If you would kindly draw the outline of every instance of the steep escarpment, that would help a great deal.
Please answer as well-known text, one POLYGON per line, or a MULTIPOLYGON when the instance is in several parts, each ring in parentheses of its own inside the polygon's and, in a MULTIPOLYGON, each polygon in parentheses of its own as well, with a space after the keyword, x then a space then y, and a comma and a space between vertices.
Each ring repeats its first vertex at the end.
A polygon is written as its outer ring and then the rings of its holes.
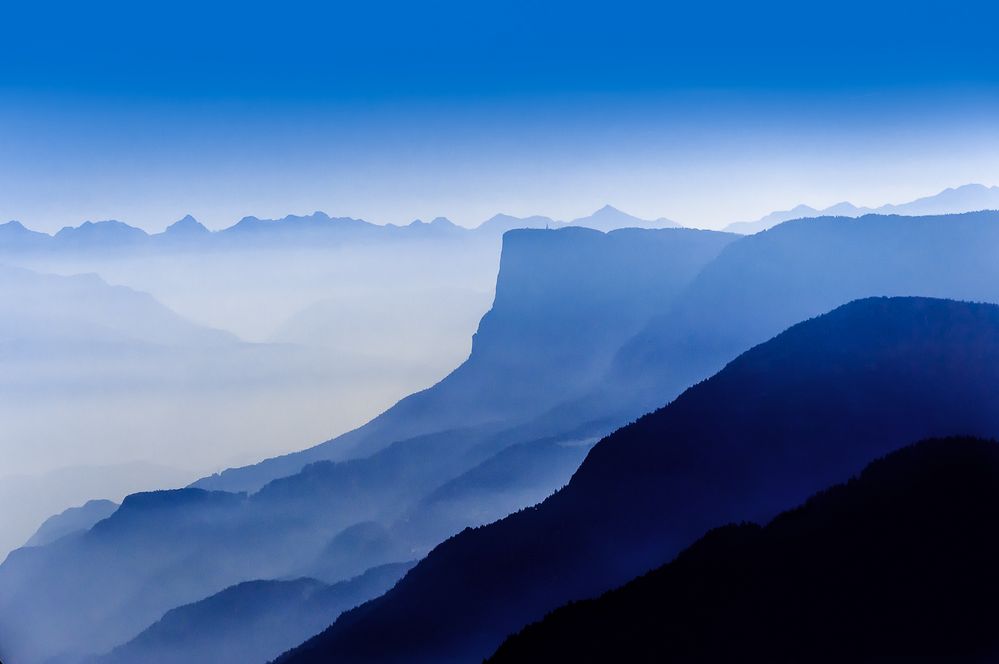
POLYGON ((585 228, 566 228, 558 230, 521 229, 505 233, 494 304, 482 319, 468 360, 436 385, 407 397, 362 427, 313 448, 201 479, 196 487, 227 490, 253 490, 278 477, 293 474, 309 462, 365 456, 399 440, 435 432, 498 423, 505 428, 526 421, 565 400, 586 392, 603 375, 618 348, 672 302, 706 264, 737 236, 715 232, 686 229, 624 229, 605 234, 585 228))

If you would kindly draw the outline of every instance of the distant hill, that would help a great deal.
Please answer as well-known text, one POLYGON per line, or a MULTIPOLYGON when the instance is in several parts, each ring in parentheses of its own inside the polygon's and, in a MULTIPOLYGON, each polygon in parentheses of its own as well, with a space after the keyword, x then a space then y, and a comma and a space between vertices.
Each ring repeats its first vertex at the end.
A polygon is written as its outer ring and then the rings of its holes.
POLYGON ((331 628, 280 659, 283 663, 472 661, 490 654, 507 635, 567 601, 595 596, 671 559, 708 529, 720 523, 770 519, 783 508, 859 471, 868 460, 925 437, 962 433, 992 437, 999 435, 999 318, 998 306, 918 298, 875 298, 855 302, 795 326, 737 358, 715 376, 695 386, 667 406, 614 433, 594 447, 567 487, 545 501, 483 528, 467 530, 438 546, 387 594, 344 615, 331 628))
POLYGON ((609 205, 605 205, 591 215, 569 221, 567 225, 590 228, 606 232, 624 228, 644 228, 648 229, 665 228, 677 228, 682 227, 677 222, 664 218, 660 218, 653 220, 645 220, 628 214, 609 205))
POLYGON ((993 628, 999 618, 999 575, 994 567, 999 551, 999 445, 975 439, 936 439, 909 446, 869 465, 857 478, 816 495, 799 508, 781 514, 766 526, 734 525, 713 530, 670 563, 602 596, 563 607, 506 641, 489 661, 499 663, 556 662, 668 662, 743 661, 775 662, 992 661, 999 655, 999 636, 993 628))
POLYGON ((892 214, 912 216, 939 215, 960 213, 984 210, 999 210, 999 186, 988 187, 980 184, 968 184, 955 188, 948 188, 935 195, 924 197, 899 205, 887 204, 876 208, 858 207, 848 202, 842 202, 827 208, 818 209, 805 205, 799 205, 789 210, 775 211, 755 221, 735 222, 725 227, 725 231, 743 234, 753 234, 789 220, 795 219, 828 216, 855 217, 873 213, 888 215, 892 214))
POLYGON ((118 508, 118 504, 109 500, 98 499, 87 501, 83 506, 68 508, 62 512, 46 519, 38 529, 27 542, 24 546, 43 546, 70 534, 83 532, 90 529, 99 521, 109 516, 118 508))
POLYGON ((331 585, 312 579, 247 581, 200 601, 170 610, 159 620, 133 639, 105 655, 86 659, 86 664, 242 664, 263 663, 328 625, 342 612, 386 591, 411 567, 413 563, 400 563, 374 568, 355 578, 331 585))
POLYGON ((140 343, 164 346, 205 345, 219 345, 235 343, 237 339, 229 333, 200 326, 185 319, 158 302, 149 294, 121 286, 112 286, 95 274, 66 276, 42 273, 0 264, 0 345, 15 344, 23 348, 27 345, 109 346, 116 343, 140 343))

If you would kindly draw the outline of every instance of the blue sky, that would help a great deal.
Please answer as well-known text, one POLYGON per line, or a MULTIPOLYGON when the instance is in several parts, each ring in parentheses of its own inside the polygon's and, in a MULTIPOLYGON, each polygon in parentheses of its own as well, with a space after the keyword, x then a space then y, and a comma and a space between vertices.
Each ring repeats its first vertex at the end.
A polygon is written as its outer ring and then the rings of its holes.
POLYGON ((5 7, 0 83, 0 214, 48 231, 86 219, 117 218, 154 230, 189 212, 218 228, 246 214, 270 216, 321 210, 384 222, 443 215, 471 226, 497 211, 572 218, 608 202, 643 216, 668 216, 685 223, 714 226, 803 202, 824 206, 847 198, 858 204, 897 202, 970 181, 999 185, 999 55, 992 32, 998 12, 986 3, 597 3, 541 2, 191 3, 49 3, 5 7))

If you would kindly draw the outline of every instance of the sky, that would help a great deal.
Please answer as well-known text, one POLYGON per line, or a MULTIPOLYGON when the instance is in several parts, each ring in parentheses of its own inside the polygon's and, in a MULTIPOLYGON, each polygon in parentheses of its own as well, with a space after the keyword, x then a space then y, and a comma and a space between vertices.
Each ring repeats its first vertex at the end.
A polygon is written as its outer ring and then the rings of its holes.
POLYGON ((277 217, 320 210, 382 223, 443 216, 470 227, 498 212, 568 219, 586 214, 607 203, 646 218, 665 216, 690 226, 716 227, 806 202, 819 208, 844 200, 868 206, 901 202, 970 182, 999 185, 999 53, 992 31, 999 12, 985 2, 755 2, 532 2, 199 3, 181 2, 20 3, 5 8, 0 65, 0 216, 49 232, 87 220, 115 218, 154 231, 189 213, 216 229, 247 215, 277 217))

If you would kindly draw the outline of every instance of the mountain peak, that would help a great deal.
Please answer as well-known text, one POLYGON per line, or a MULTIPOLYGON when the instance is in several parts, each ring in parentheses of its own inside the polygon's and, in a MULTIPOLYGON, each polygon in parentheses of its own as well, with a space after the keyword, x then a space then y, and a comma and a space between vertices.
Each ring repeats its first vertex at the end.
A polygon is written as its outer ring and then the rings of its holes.
POLYGON ((188 214, 181 219, 173 223, 164 230, 164 234, 201 234, 209 232, 207 228, 195 219, 192 215, 188 214))

